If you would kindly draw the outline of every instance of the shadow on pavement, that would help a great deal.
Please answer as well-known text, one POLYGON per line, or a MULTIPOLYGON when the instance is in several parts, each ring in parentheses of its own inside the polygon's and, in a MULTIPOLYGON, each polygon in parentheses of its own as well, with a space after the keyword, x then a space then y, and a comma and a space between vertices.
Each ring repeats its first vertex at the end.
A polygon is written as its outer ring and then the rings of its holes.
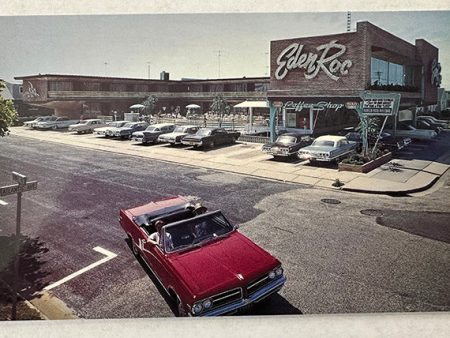
MULTIPOLYGON (((17 289, 24 298, 29 299, 38 296, 36 293, 42 290, 47 284, 43 279, 49 275, 44 266, 47 262, 41 258, 48 250, 38 238, 32 239, 23 235, 20 239, 19 264, 19 275, 17 289)), ((15 258, 16 251, 15 246, 15 236, 0 236, 0 279, 8 285, 12 287, 14 282, 15 258)))

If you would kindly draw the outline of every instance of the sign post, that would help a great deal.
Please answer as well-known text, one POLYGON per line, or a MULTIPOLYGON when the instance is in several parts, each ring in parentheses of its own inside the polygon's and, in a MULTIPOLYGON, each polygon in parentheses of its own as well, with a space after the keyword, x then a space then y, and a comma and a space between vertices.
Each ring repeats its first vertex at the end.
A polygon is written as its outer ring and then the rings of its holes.
POLYGON ((37 190, 37 181, 32 181, 27 183, 27 177, 23 175, 16 172, 12 172, 12 179, 18 183, 12 185, 0 187, 0 197, 9 195, 17 193, 16 229, 15 242, 15 251, 14 274, 13 289, 12 302, 13 300, 12 308, 12 312, 11 319, 16 321, 17 305, 17 301, 19 265, 20 240, 21 216, 21 204, 22 192, 33 190, 37 190))
POLYGON ((397 93, 373 93, 369 91, 365 91, 360 94, 362 101, 356 108, 361 121, 363 145, 363 153, 365 157, 368 152, 368 116, 385 116, 384 121, 373 150, 374 152, 380 138, 388 117, 395 116, 394 125, 395 123, 394 132, 395 137, 396 122, 396 118, 399 108, 401 95, 397 93))

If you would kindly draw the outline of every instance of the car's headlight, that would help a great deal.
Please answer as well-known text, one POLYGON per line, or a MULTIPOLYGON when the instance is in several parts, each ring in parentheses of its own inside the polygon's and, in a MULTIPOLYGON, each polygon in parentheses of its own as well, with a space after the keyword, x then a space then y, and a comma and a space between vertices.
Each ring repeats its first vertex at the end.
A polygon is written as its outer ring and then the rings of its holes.
POLYGON ((192 308, 192 312, 195 316, 196 315, 201 313, 203 309, 203 305, 200 303, 196 303, 192 308))
POLYGON ((212 304, 212 301, 209 299, 207 299, 202 302, 203 307, 205 310, 211 308, 212 304))
POLYGON ((270 271, 268 275, 269 280, 270 279, 274 279, 276 276, 276 275, 275 271, 270 271))
POLYGON ((276 276, 281 276, 283 274, 283 270, 281 266, 279 267, 276 269, 275 268, 275 272, 276 276))

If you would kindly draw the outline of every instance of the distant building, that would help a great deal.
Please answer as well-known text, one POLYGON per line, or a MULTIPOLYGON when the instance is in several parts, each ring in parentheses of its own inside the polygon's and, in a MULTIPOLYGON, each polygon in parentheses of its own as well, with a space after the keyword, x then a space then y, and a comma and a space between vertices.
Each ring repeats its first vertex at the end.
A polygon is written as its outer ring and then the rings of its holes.
MULTIPOLYGON (((246 100, 266 100, 266 94, 269 87, 269 77, 201 80, 165 80, 104 77, 70 75, 41 74, 37 75, 16 77, 15 79, 23 81, 23 92, 24 100, 32 105, 54 109, 56 115, 80 118, 82 114, 85 118, 100 115, 109 115, 114 111, 126 113, 133 104, 140 103, 151 94, 158 99, 156 111, 173 112, 181 108, 183 111, 186 105, 194 103, 201 106, 202 111, 208 110, 216 95, 221 95, 232 105, 240 103, 246 100)), ((168 73, 163 72, 162 77, 168 77, 168 73)))

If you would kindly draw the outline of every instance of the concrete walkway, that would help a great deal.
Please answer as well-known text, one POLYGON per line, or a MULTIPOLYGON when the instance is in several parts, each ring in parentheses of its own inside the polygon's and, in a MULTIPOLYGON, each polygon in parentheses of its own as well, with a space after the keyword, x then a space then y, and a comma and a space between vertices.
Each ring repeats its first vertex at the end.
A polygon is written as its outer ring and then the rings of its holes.
POLYGON ((370 193, 393 194, 405 194, 427 189, 446 172, 450 166, 450 151, 435 161, 409 160, 391 160, 398 165, 394 166, 385 165, 366 174, 338 171, 336 166, 325 164, 314 166, 307 162, 275 161, 271 156, 261 153, 261 144, 242 143, 210 150, 200 150, 176 146, 170 146, 163 144, 144 146, 128 140, 117 140, 91 135, 79 135, 67 132, 53 131, 39 131, 21 127, 16 127, 11 129, 11 135, 99 150, 136 156, 170 162, 189 166, 220 170, 267 179, 308 185, 321 188, 338 189, 370 193), (345 184, 340 189, 332 186, 337 178, 345 184))

